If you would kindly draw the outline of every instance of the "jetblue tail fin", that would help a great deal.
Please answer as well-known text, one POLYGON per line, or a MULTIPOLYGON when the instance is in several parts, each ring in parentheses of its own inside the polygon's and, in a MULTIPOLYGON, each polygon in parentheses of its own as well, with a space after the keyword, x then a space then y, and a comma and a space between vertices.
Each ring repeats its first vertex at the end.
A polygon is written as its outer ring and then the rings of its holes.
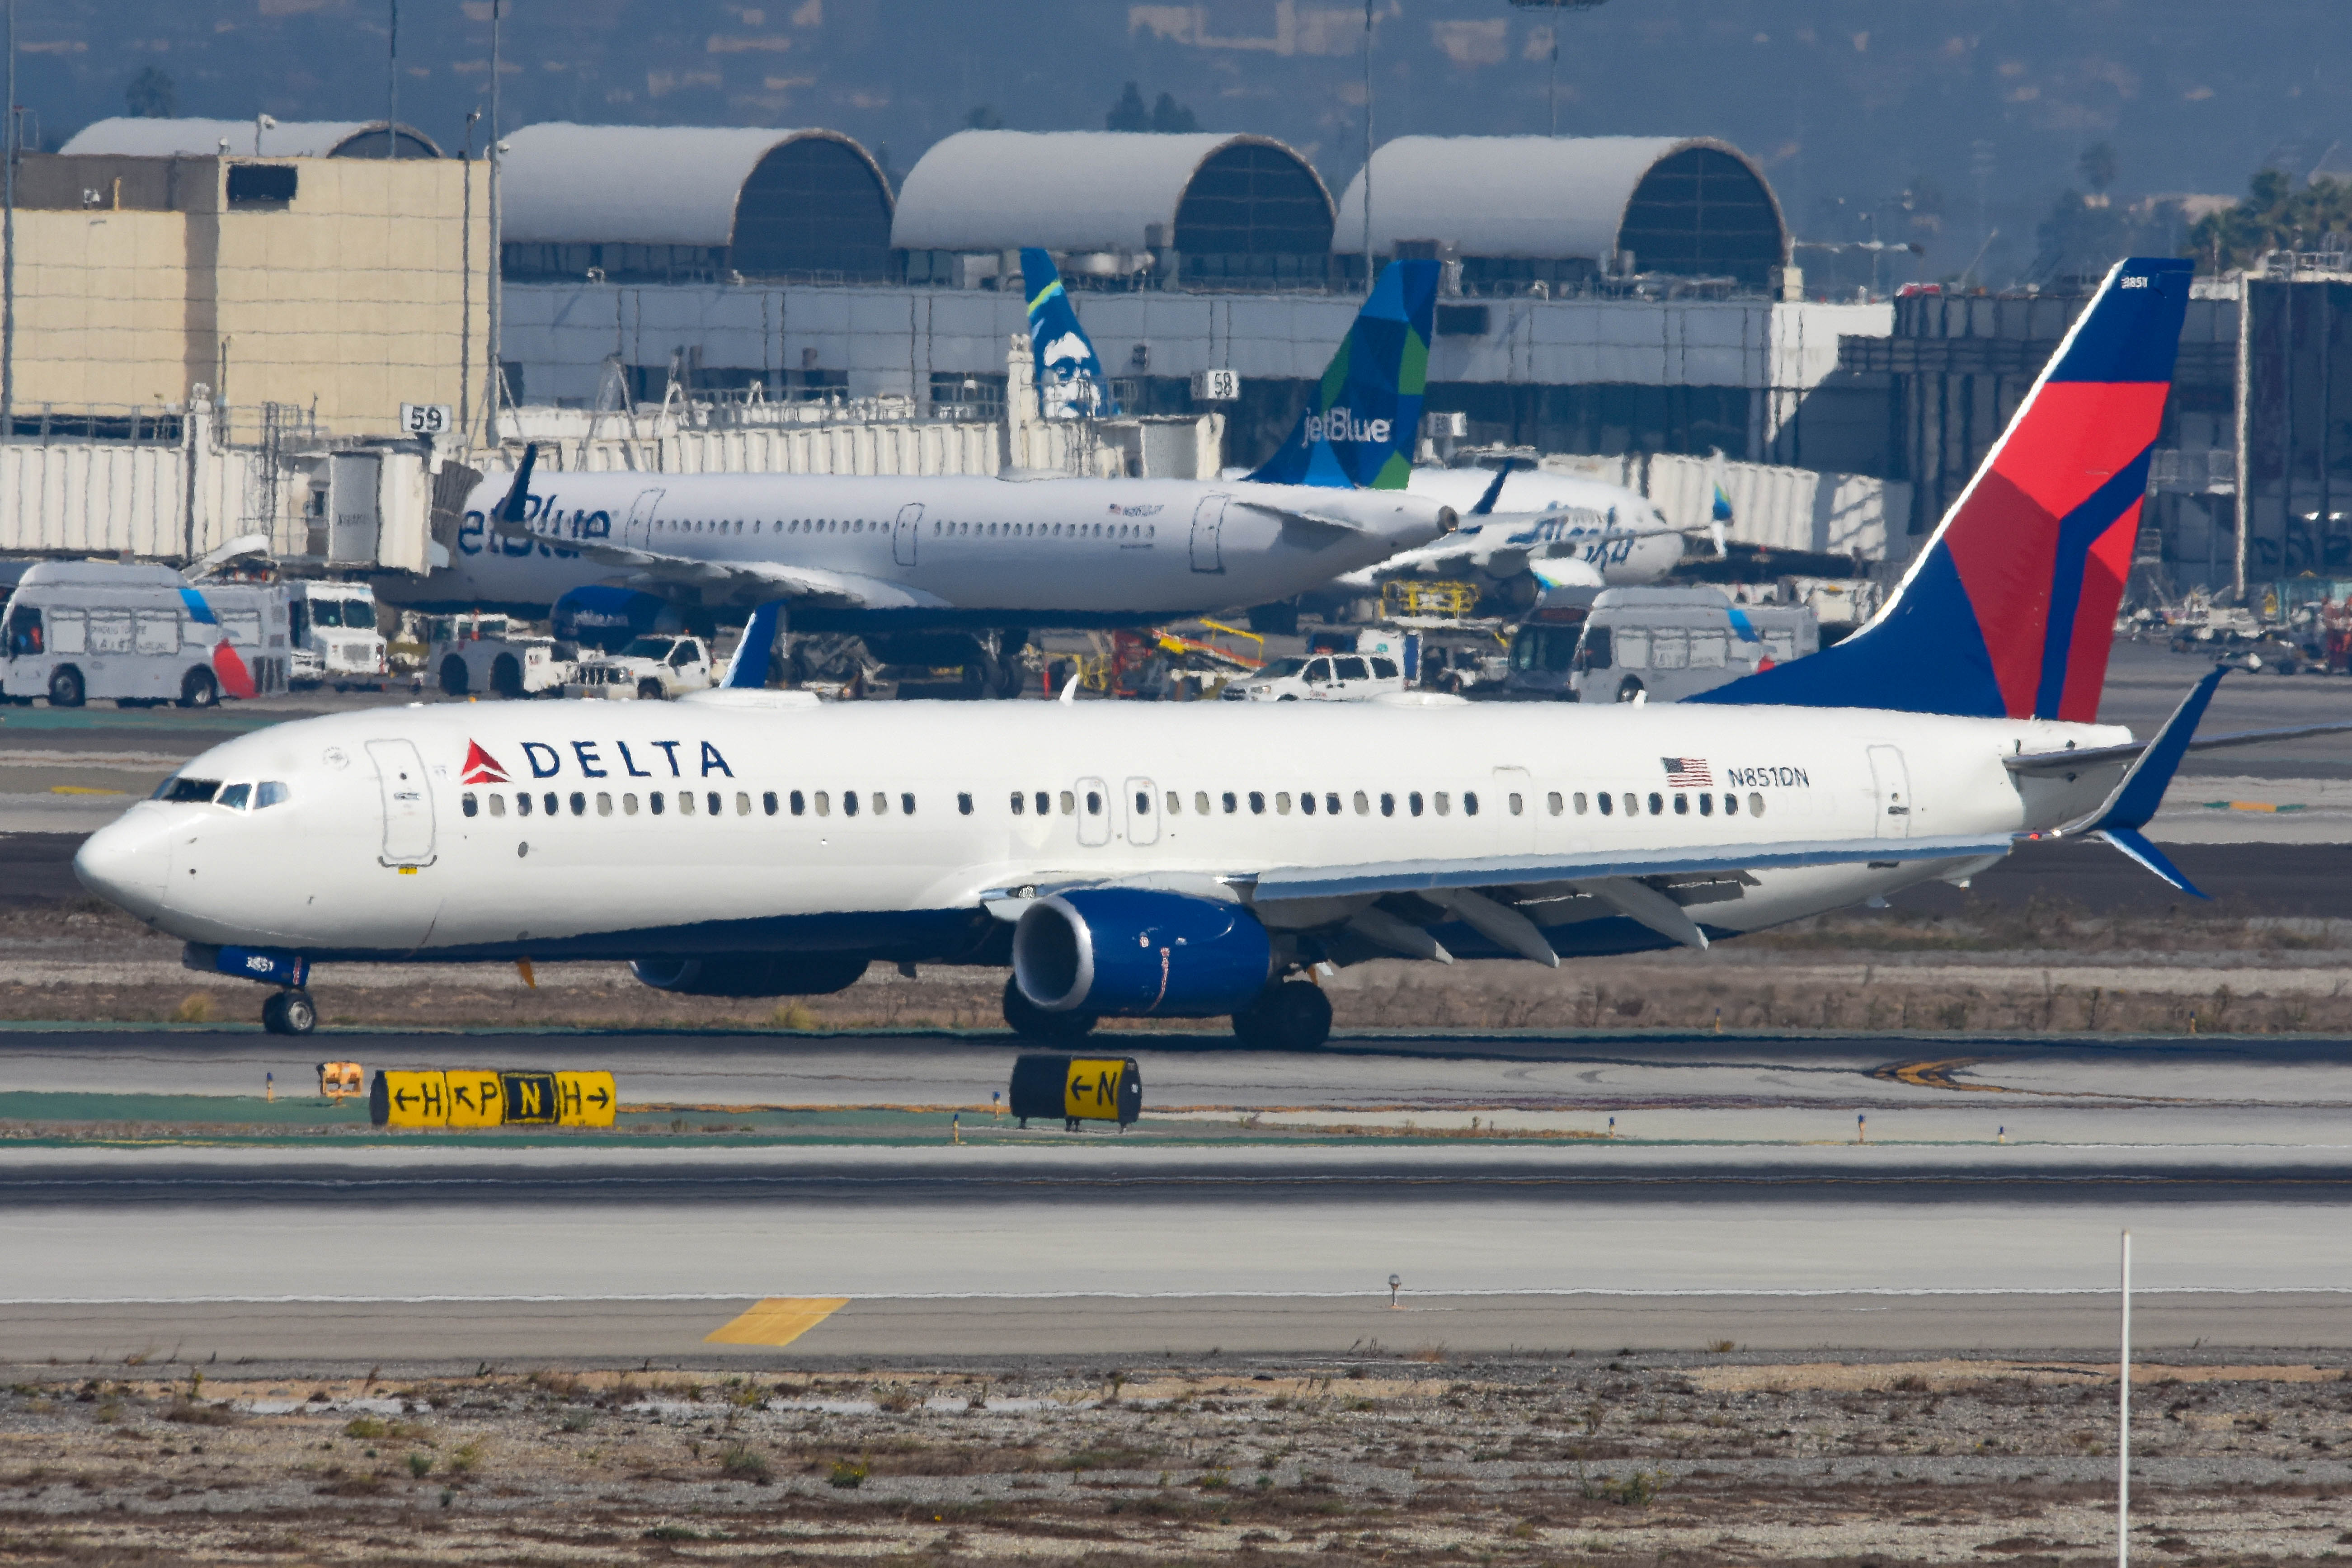
POLYGON ((1312 404, 1273 457, 1247 477, 1252 481, 1337 488, 1405 489, 1421 418, 1440 264, 1431 259, 1392 261, 1384 270, 1321 380, 1312 404))
POLYGON ((1688 700, 1732 704, 1871 708, 1953 715, 2094 721, 2099 707, 2113 630, 2141 516, 2150 457, 2169 389, 2193 269, 2189 260, 2132 258, 2117 263, 2060 345, 2004 432, 1885 605, 1864 629, 1823 652, 1732 682, 1688 700))
POLYGON ((1049 420, 1116 416, 1119 411, 1092 343, 1079 323, 1048 251, 1025 247, 1021 252, 1023 279, 1041 416, 1049 420))

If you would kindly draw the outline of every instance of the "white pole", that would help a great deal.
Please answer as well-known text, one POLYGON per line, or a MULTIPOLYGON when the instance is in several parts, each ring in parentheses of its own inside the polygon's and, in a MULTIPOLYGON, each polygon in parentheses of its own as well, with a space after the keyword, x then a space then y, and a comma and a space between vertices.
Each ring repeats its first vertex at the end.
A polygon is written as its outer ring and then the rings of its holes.
POLYGON ((1374 286, 1371 238, 1372 161, 1374 134, 1371 63, 1374 19, 1374 0, 1366 0, 1363 64, 1364 113, 1364 193, 1362 220, 1363 261, 1366 273, 1366 295, 1369 300, 1374 286))
POLYGON ((15 279, 16 250, 15 230, 17 113, 16 78, 16 0, 5 0, 5 103, 0 110, 0 184, 5 184, 5 196, 0 196, 0 443, 13 442, 15 376, 15 279))
POLYGON ((2128 1568, 2129 1447, 2129 1399, 2131 1373, 2130 1288, 2131 1232, 2126 1227, 2121 1236, 2121 1294, 2117 1525, 2117 1568, 2128 1568))
POLYGON ((502 0, 491 0, 491 70, 488 147, 488 253, 486 269, 488 364, 485 391, 485 445, 494 452, 500 441, 499 411, 503 383, 500 339, 502 328, 502 174, 500 96, 502 64, 502 0))

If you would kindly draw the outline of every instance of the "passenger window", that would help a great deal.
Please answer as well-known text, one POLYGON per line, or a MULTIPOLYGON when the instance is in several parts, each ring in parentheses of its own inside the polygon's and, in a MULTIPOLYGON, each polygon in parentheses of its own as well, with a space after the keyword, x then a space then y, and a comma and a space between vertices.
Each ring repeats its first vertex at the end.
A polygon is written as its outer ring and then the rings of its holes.
MULTIPOLYGON (((959 792, 957 798, 960 815, 968 816, 973 815, 974 805, 972 795, 967 792, 959 792)), ((771 796, 771 813, 772 814, 772 796, 771 796)), ((1016 804, 1019 797, 1015 796, 1016 804)))
POLYGON ((1398 679, 1400 672, 1399 668, 1394 660, 1382 657, 1375 656, 1369 659, 1373 678, 1385 680, 1398 679))
POLYGON ((1724 809, 1726 816, 1736 816, 1738 811, 1738 796, 1735 794, 1727 793, 1723 796, 1724 809))
POLYGON ((1622 801, 1624 814, 1631 816, 1639 815, 1639 803, 1637 795, 1632 792, 1627 792, 1623 795, 1622 801))
POLYGON ((1689 815, 1689 803, 1686 794, 1677 792, 1674 796, 1674 810, 1676 815, 1689 815))
POLYGON ((842 806, 845 816, 853 817, 859 814, 860 803, 859 798, 856 791, 845 791, 841 798, 842 806))
POLYGON ((1751 816, 1759 816, 1764 814, 1765 805, 1764 799, 1759 793, 1751 792, 1748 798, 1748 812, 1751 816))
MULTIPOLYGON (((1210 815, 1212 811, 1211 800, 1207 791, 1195 792, 1194 802, 1194 810, 1197 815, 1205 816, 1210 815)), ((1226 809, 1230 812, 1233 807, 1233 798, 1229 794, 1226 797, 1226 809)))
POLYGON ((1727 655, 1727 634, 1721 632, 1694 632, 1690 640, 1690 668, 1720 668, 1726 667, 1727 655))
POLYGON ((1103 811, 1103 800, 1099 792, 1089 790, 1086 795, 1087 815, 1091 816, 1100 816, 1103 811))
POLYGON ((1292 799, 1288 792, 1277 792, 1275 797, 1276 814, 1281 815, 1288 815, 1292 807, 1292 799))
POLYGON ((1332 678, 1331 661, 1328 658, 1318 658, 1310 662, 1304 673, 1305 681, 1313 684, 1328 683, 1332 678))
POLYGON ((1617 666, 1624 668, 1638 669, 1650 668, 1651 636, 1647 630, 1633 628, 1618 628, 1614 637, 1617 666))
POLYGON ((1449 816, 1452 808, 1451 797, 1448 792, 1436 792, 1433 796, 1433 803, 1436 815, 1443 816, 1449 816))
POLYGON ((902 815, 912 816, 916 811, 916 796, 911 793, 901 793, 900 799, 900 810, 902 815))
POLYGON ((1336 816, 1339 814, 1341 808, 1339 795, 1335 792, 1327 792, 1324 798, 1327 814, 1336 816))
POLYGON ((677 808, 681 816, 692 816, 696 814, 696 801, 692 792, 681 790, 677 795, 677 808))
POLYGON ((1465 792, 1463 799, 1465 814, 1472 816, 1477 815, 1479 810, 1479 802, 1475 792, 1465 792))
POLYGON ((1171 790, 1166 792, 1165 804, 1166 813, 1171 816, 1181 815, 1182 808, 1181 793, 1171 790))
POLYGON ((1588 814, 1588 797, 1584 792, 1576 792, 1572 796, 1573 814, 1580 816, 1588 814))
POLYGON ((723 815, 723 798, 718 791, 706 792, 705 800, 707 814, 715 818, 723 815))
POLYGON ((479 811, 479 805, 477 797, 473 793, 467 792, 461 796, 461 807, 463 815, 469 818, 477 816, 479 811))
POLYGON ((1564 807, 1563 797, 1559 792, 1549 792, 1547 797, 1547 807, 1549 815, 1555 816, 1562 816, 1564 807))
MULTIPOLYGON (((1034 813, 1040 816, 1049 815, 1050 802, 1048 793, 1044 791, 1036 791, 1034 796, 1034 813)), ((1066 794, 1064 807, 1066 813, 1071 809, 1066 794)))
POLYGON ((1690 637, 1686 630, 1657 630, 1652 635, 1652 666, 1660 670, 1685 668, 1690 665, 1690 637))
POLYGON ((1612 668, 1612 644, 1611 628, 1604 626, 1590 626, 1585 630, 1576 656, 1579 668, 1588 669, 1606 669, 1612 668))
MULTIPOLYGON (((1523 799, 1521 795, 1516 792, 1508 794, 1507 800, 1509 814, 1516 816, 1523 814, 1523 799)), ((1555 795, 1553 810, 1557 813, 1558 808, 1557 802, 1558 798, 1555 795)))
POLYGON ((611 794, 600 792, 596 797, 596 807, 597 815, 603 817, 608 817, 613 815, 614 805, 611 794))
MULTIPOLYGON (((1134 797, 1134 810, 1137 816, 1148 816, 1150 809, 1150 797, 1148 791, 1137 791, 1134 797)), ((1171 800, 1175 799, 1171 794, 1171 800)))
POLYGON ((489 815, 493 817, 503 817, 506 814, 504 796, 493 793, 488 797, 488 805, 489 815))
POLYGON ((872 796, 872 807, 874 815, 878 816, 887 815, 889 808, 889 798, 887 792, 875 791, 872 796))
POLYGON ((516 798, 516 810, 519 816, 527 817, 532 815, 533 800, 530 794, 519 793, 516 798))
POLYGON ((1262 792, 1250 792, 1248 795, 1250 809, 1254 815, 1263 815, 1265 810, 1265 797, 1262 792))
POLYGON ((1222 803, 1224 814, 1233 815, 1237 811, 1237 797, 1234 792, 1223 792, 1222 803))
POLYGON ((735 805, 736 815, 742 816, 751 815, 751 806, 749 794, 745 792, 738 792, 735 795, 735 805))
POLYGON ((570 796, 571 812, 575 817, 584 816, 588 808, 584 792, 573 792, 570 796))
POLYGON ((1308 816, 1316 815, 1317 808, 1317 797, 1313 792, 1304 792, 1300 798, 1300 807, 1303 814, 1308 816))
MULTIPOLYGON (((776 792, 763 792, 762 800, 763 812, 766 816, 772 816, 779 814, 779 800, 776 792)), ((967 813, 970 811, 967 798, 967 813)))
POLYGON ((1423 812, 1423 797, 1420 792, 1412 792, 1408 797, 1408 807, 1410 815, 1414 817, 1420 817, 1423 812))
POLYGON ((1607 792, 1598 795, 1598 803, 1601 814, 1604 816, 1612 815, 1614 796, 1607 792))
POLYGON ((1338 678, 1342 680, 1364 680, 1370 678, 1366 662, 1360 658, 1350 657, 1335 659, 1334 666, 1338 678))
POLYGON ((1025 810, 1025 795, 1023 792, 1015 791, 1011 794, 1010 800, 1011 810, 1013 815, 1023 815, 1025 810))
POLYGON ((1651 792, 1647 798, 1649 814, 1654 816, 1664 814, 1664 804, 1662 795, 1656 792, 1651 792))
POLYGON ((807 801, 803 792, 795 790, 789 793, 787 803, 792 816, 798 816, 805 815, 807 801))
POLYGON ((251 784, 243 783, 226 785, 217 794, 214 803, 229 809, 243 810, 247 806, 251 792, 251 784))
POLYGON ((1076 811, 1076 797, 1073 792, 1066 790, 1058 793, 1061 813, 1066 816, 1074 815, 1076 811))
POLYGON ((651 815, 656 816, 663 815, 665 811, 665 795, 663 792, 656 791, 648 793, 648 807, 651 815))
POLYGON ((625 816, 633 816, 639 813, 639 798, 633 793, 625 793, 621 798, 622 811, 625 816))
POLYGON ((1352 795, 1352 803, 1356 814, 1360 816, 1369 816, 1370 810, 1369 798, 1365 792, 1358 791, 1352 795))
POLYGON ((1712 816, 1714 810, 1714 798, 1712 795, 1702 794, 1697 798, 1699 813, 1703 816, 1712 816))
POLYGON ((1395 811, 1395 798, 1393 794, 1383 792, 1380 797, 1381 815, 1386 817, 1393 817, 1395 811))

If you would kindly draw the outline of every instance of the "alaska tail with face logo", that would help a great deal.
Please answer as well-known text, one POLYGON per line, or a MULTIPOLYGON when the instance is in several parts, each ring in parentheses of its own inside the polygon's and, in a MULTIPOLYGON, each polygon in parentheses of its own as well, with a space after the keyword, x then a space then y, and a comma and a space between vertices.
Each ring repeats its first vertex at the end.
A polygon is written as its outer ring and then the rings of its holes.
POLYGON ((1322 377, 1309 406, 1276 454, 1247 478, 1264 483, 1401 490, 1406 489, 1423 407, 1440 263, 1414 258, 1390 263, 1322 377))
POLYGON ((2095 721, 2118 606, 2125 587, 2189 299, 2192 263, 2165 258, 2119 261, 2057 349, 2003 433, 1882 609, 1863 629, 1833 647, 1686 700, 1705 703, 1879 709, 1934 714, 2095 721))
POLYGON ((1021 250, 1023 283, 1034 363, 1034 375, 1041 416, 1047 419, 1116 417, 1119 410, 1095 350, 1078 321, 1048 251, 1026 247, 1021 250))

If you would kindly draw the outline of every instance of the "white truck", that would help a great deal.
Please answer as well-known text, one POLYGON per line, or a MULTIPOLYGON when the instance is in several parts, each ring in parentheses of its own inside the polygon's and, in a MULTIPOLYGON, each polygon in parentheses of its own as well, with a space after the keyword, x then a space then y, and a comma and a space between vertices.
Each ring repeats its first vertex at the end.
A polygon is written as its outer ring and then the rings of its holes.
POLYGON ((371 587, 365 584, 317 580, 289 581, 291 683, 297 689, 331 682, 338 692, 358 686, 380 689, 388 673, 385 639, 379 634, 376 605, 371 587))
POLYGON ((211 707, 224 696, 270 696, 287 691, 289 664, 286 588, 281 583, 205 582, 201 588, 172 567, 93 562, 41 562, 25 570, 4 612, 5 664, 0 664, 0 693, 19 705, 44 697, 54 707, 81 707, 89 699, 111 700, 120 707, 211 707))
POLYGON ((561 692, 573 674, 577 648, 547 637, 520 631, 507 616, 470 614, 432 616, 428 624, 429 649, 425 666, 445 694, 455 697, 488 695, 511 699, 561 692))
POLYGON ((698 637, 655 636, 638 637, 616 653, 583 658, 563 690, 566 697, 635 700, 663 700, 709 688, 714 682, 713 657, 710 648, 698 637))

